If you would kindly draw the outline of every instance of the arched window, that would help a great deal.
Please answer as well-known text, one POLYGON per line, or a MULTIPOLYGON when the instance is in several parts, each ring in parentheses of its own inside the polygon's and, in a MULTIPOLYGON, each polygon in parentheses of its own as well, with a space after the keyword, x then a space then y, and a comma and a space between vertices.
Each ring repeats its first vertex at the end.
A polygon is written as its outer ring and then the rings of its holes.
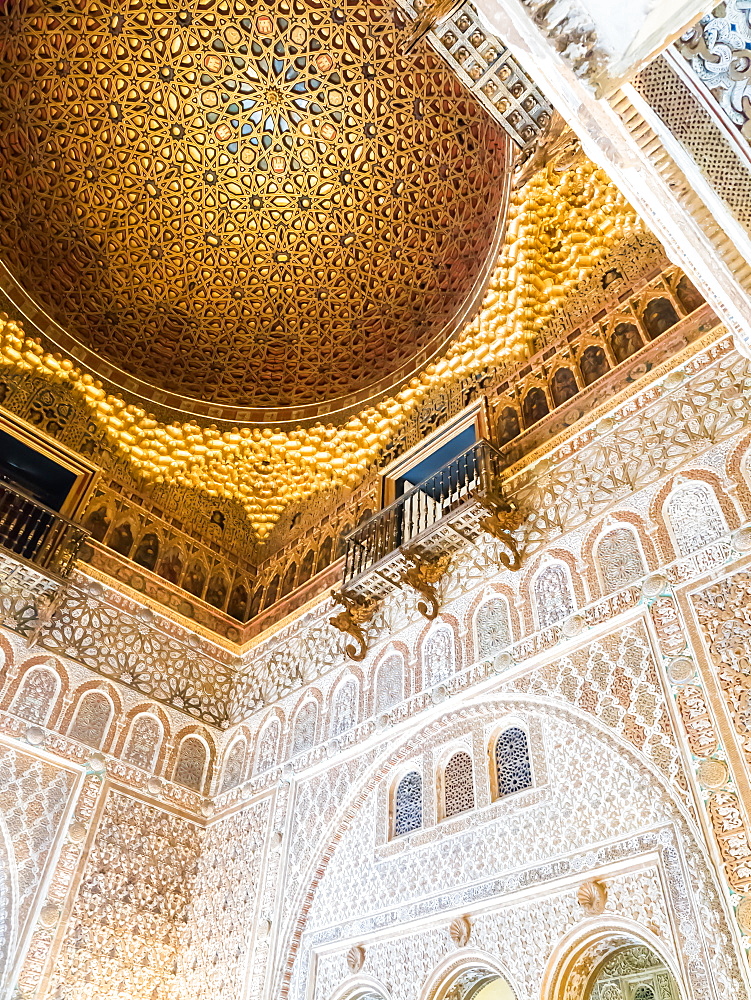
POLYGON ((143 536, 137 548, 133 557, 134 562, 150 570, 154 570, 157 562, 159 551, 159 541, 155 533, 149 532, 143 536))
POLYGON ((499 596, 492 598, 481 605, 477 612, 475 625, 478 656, 482 660, 490 657, 511 644, 511 634, 508 603, 505 598, 499 596))
POLYGON ((161 722, 151 714, 140 714, 132 721, 129 737, 123 755, 125 761, 147 771, 152 771, 155 765, 161 745, 163 733, 161 722))
POLYGON ((291 562, 286 569, 283 580, 280 593, 280 597, 284 597, 291 593, 295 586, 295 579, 297 572, 297 567, 295 562, 291 562))
POLYGON ((520 434, 519 412, 512 406, 505 406, 499 417, 497 427, 497 435, 498 445, 501 446, 511 441, 520 434))
POLYGON ((727 527, 715 493, 706 483, 694 482, 677 488, 671 495, 667 504, 667 514, 680 556, 684 556, 711 543, 726 532, 727 527))
POLYGON ((223 792, 235 787, 241 783, 245 764, 246 746, 245 740, 241 738, 234 743, 227 757, 222 778, 221 791, 223 792))
POLYGON ((84 523, 85 527, 96 540, 102 542, 111 523, 106 504, 97 508, 88 514, 84 523))
POLYGON ((101 748, 110 719, 112 707, 108 698, 100 692, 93 691, 88 693, 82 698, 69 732, 69 736, 97 749, 101 748))
POLYGON ((596 558, 602 578, 604 592, 610 594, 624 587, 643 576, 647 571, 636 535, 632 528, 624 526, 618 526, 609 531, 599 539, 596 550, 596 558))
POLYGON ((537 576, 534 583, 534 595, 539 628, 545 628, 552 625, 571 614, 575 608, 575 603, 571 591, 567 569, 560 563, 552 563, 544 568, 537 576))
POLYGON ((180 551, 177 547, 173 547, 164 554, 156 572, 165 579, 174 584, 178 584, 184 568, 182 556, 180 551))
POLYGON ((455 671, 455 657, 453 633, 448 627, 442 626, 431 633, 427 638, 423 647, 423 669, 426 686, 431 687, 448 679, 455 671))
POLYGON ((357 723, 357 683, 353 678, 340 685, 335 694, 332 714, 331 735, 336 736, 350 729, 357 723))
POLYGON ((215 573, 210 579, 207 586, 205 599, 207 603, 219 609, 223 608, 227 596, 228 588, 228 582, 223 573, 215 573))
POLYGON ((583 381, 586 386, 590 385, 608 372, 610 368, 603 348, 596 345, 589 345, 579 359, 579 365, 583 381))
POLYGON ((494 756, 497 796, 502 797, 533 786, 527 734, 520 727, 511 727, 501 733, 495 742, 494 756))
POLYGON ((574 373, 568 368, 562 367, 557 369, 551 381, 551 392, 555 406, 560 406, 577 394, 579 390, 574 373))
POLYGON ((206 747, 202 741, 196 737, 188 736, 181 743, 174 769, 173 778, 175 782, 198 792, 202 791, 207 761, 206 747))
POLYGON ((623 322, 616 325, 610 336, 610 345, 617 362, 621 363, 639 350, 643 345, 641 337, 636 326, 632 323, 627 323, 623 322))
POLYGON ((280 579, 279 574, 276 574, 269 585, 265 595, 264 604, 264 610, 272 606, 276 602, 280 583, 280 579))
POLYGON ((687 314, 689 314, 704 304, 705 300, 701 294, 688 277, 685 274, 680 280, 676 288, 676 296, 681 306, 687 314))
POLYGON ((227 613, 236 620, 241 622, 245 622, 246 611, 248 600, 248 590, 243 584, 239 583, 233 588, 228 605, 227 613))
POLYGON ((182 582, 182 587, 188 592, 194 596, 200 598, 202 594, 206 580, 206 570, 201 561, 194 561, 188 568, 182 582))
POLYGON ((377 670, 375 688, 375 709, 376 713, 384 712, 400 702, 404 696, 404 673, 402 656, 398 654, 392 654, 382 661, 377 670))
POLYGON ((422 782, 421 775, 416 771, 410 771, 400 779, 395 790, 393 808, 393 835, 397 837, 421 828, 422 824, 422 782))
POLYGON ((316 701, 308 701, 302 707, 298 713, 294 728, 293 749, 293 755, 309 750, 314 744, 316 739, 318 708, 316 701))
POLYGON ((449 760, 444 771, 444 817, 448 818, 473 808, 475 804, 474 786, 472 768, 472 761, 470 755, 464 751, 458 751, 449 760))
POLYGON ((264 729, 261 736, 255 770, 256 773, 261 773, 276 765, 280 730, 279 721, 274 718, 264 729))
POLYGON ((642 316, 643 323, 650 339, 654 339, 669 329, 678 322, 679 318, 673 305, 668 299, 661 297, 651 300, 647 305, 642 316))
POLYGON ((263 603, 264 595, 264 588, 261 586, 254 591, 249 613, 249 619, 252 619, 259 614, 263 603))
POLYGON ((317 564, 317 571, 319 572, 330 564, 332 560, 333 539, 329 535, 320 546, 317 564))
POLYGON ((118 553, 124 556, 128 556, 133 544, 133 536, 130 524, 126 521, 118 525, 113 531, 107 543, 109 547, 118 553))
POLYGON ((38 665, 27 672, 13 703, 12 710, 15 714, 31 722, 41 726, 46 725, 60 684, 59 676, 51 670, 38 665))
POLYGON ((522 410, 525 428, 528 428, 538 421, 545 417, 549 412, 548 403, 543 389, 539 387, 533 387, 527 393, 524 398, 522 406, 522 410))
POLYGON ((298 585, 306 582, 313 574, 315 555, 314 551, 312 549, 307 551, 302 561, 298 581, 298 585))

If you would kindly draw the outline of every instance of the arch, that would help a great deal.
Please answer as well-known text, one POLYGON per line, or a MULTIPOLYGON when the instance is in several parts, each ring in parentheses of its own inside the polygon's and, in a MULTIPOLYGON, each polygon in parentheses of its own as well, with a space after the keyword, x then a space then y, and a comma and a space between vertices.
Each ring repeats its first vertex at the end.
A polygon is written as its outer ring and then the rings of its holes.
POLYGON ((351 674, 347 679, 340 683, 335 690, 332 701, 331 716, 331 728, 330 733, 332 737, 337 736, 354 727, 358 718, 358 695, 359 691, 357 681, 351 674))
POLYGON ((609 336, 610 348, 617 363, 622 363, 642 348, 643 344, 640 332, 634 323, 626 322, 616 324, 609 336))
POLYGON ((590 344, 582 353, 579 358, 579 366, 584 385, 588 386, 592 384, 607 373, 611 369, 604 350, 601 346, 594 344, 590 344))
POLYGON ((201 599, 206 581, 207 571, 202 559, 198 558, 192 561, 187 568, 181 584, 186 591, 196 597, 201 599))
POLYGON ((672 303, 666 297, 658 297, 650 301, 643 310, 642 319, 647 335, 653 340, 679 322, 679 317, 672 303))
POLYGON ((555 624, 574 612, 576 605, 568 567, 561 560, 544 565, 534 577, 532 588, 534 608, 539 629, 546 628, 555 624))
POLYGON ((204 740, 199 736, 192 734, 183 738, 179 746, 173 770, 173 781, 197 792, 203 791, 209 756, 209 750, 204 740))
POLYGON ((500 798, 533 787, 533 779, 530 752, 529 734, 525 726, 517 723, 506 723, 491 742, 492 776, 491 784, 494 798, 500 798))
POLYGON ((423 687, 431 687, 447 680, 452 676, 456 668, 456 656, 453 630, 443 621, 430 630, 423 643, 422 650, 422 663, 423 687))
POLYGON ((505 596, 498 594, 490 597, 479 605, 475 614, 474 629, 477 659, 490 658, 511 644, 512 638, 509 604, 505 596))
POLYGON ((319 572, 330 564, 332 560, 333 540, 332 536, 328 536, 322 543, 319 550, 317 565, 317 572, 319 572))
POLYGON ((240 736, 233 743, 226 757, 222 778, 220 791, 225 792, 239 785, 243 779, 247 746, 245 737, 240 736))
POLYGON ((265 723, 260 733, 258 748, 254 769, 255 774, 261 773, 276 765, 278 757, 278 751, 281 728, 279 719, 274 717, 265 723))
POLYGON ((103 542, 111 523, 111 518, 109 510, 109 505, 105 502, 95 507, 87 514, 84 522, 84 526, 94 539, 100 542, 103 542))
POLYGON ((460 749, 453 753, 443 768, 441 787, 442 796, 442 807, 441 812, 442 818, 447 819, 473 809, 475 805, 475 793, 472 757, 466 749, 460 749))
POLYGON ((678 282, 675 289, 675 295, 682 309, 688 315, 705 303, 705 299, 687 275, 683 275, 678 282))
POLYGON ((604 594, 614 593, 648 573, 646 563, 638 537, 632 525, 619 524, 609 528, 598 540, 595 547, 595 559, 604 594))
POLYGON ((108 695, 99 690, 90 690, 85 693, 80 700, 74 717, 68 731, 69 736, 96 749, 101 749, 110 723, 113 715, 113 705, 108 695))
POLYGON ((308 581, 313 574, 315 563, 315 553, 313 549, 309 549, 305 554, 302 561, 298 578, 298 586, 308 581))
POLYGON ((30 668, 25 674, 11 706, 11 712, 31 722, 41 726, 46 725, 61 688, 61 678, 50 666, 38 665, 30 668))
POLYGON ((524 397, 522 405, 522 411, 525 428, 528 428, 549 414, 549 406, 544 390, 538 386, 530 388, 524 397))
POLYGON ((238 621, 243 622, 245 621, 249 595, 247 587, 242 583, 236 583, 231 592, 227 608, 228 615, 238 621))
POLYGON ((158 759, 164 734, 164 730, 161 720, 149 712, 142 712, 134 717, 131 723, 128 738, 122 754, 123 760, 146 771, 153 771, 158 759))
POLYGON ((595 980, 605 963, 623 949, 635 947, 646 948, 658 958, 671 975, 680 992, 676 1000, 688 995, 683 984, 681 974, 672 956, 667 955, 663 943, 653 932, 630 919, 616 916, 607 912, 601 916, 585 919, 561 939, 551 955, 543 974, 541 995, 552 1000, 580 1000, 585 996, 589 997, 595 980))
POLYGON ((206 602, 216 608, 221 610, 224 606, 229 588, 229 584, 226 575, 221 571, 215 571, 211 576, 207 585, 205 598, 206 602))
POLYGON ((508 443, 519 435, 521 432, 519 413, 515 407, 508 405, 503 408, 498 418, 496 434, 499 447, 508 443))
POLYGON ((400 652, 392 651, 377 665, 374 688, 374 713, 381 713, 387 711, 404 699, 404 659, 400 652))
POLYGON ((177 546, 171 546, 163 555, 157 566, 157 574, 172 584, 177 585, 182 575, 184 567, 184 561, 181 549, 177 546))
POLYGON ((488 953, 477 949, 465 947, 457 957, 456 951, 444 957, 429 976, 420 994, 420 1000, 443 1000, 450 996, 452 1000, 472 1000, 476 997, 480 1000, 485 989, 491 984, 501 982, 507 989, 501 993, 501 1000, 514 1000, 519 995, 508 972, 496 958, 488 953))
POLYGON ((579 388, 574 373, 570 368, 564 367, 560 367, 555 371, 550 384, 553 401, 556 407, 560 406, 579 393, 579 388))
POLYGON ((155 532, 149 531, 143 535, 140 540, 133 556, 133 561, 139 565, 153 572, 157 563, 159 552, 159 538, 155 532))
POLYGON ((316 741, 318 720, 318 703, 314 700, 308 700, 300 707, 295 718, 293 729, 292 754, 296 755, 312 748, 316 741))
POLYGON ((685 556, 715 541, 727 532, 728 526, 716 494, 709 484, 699 480, 692 480, 683 483, 673 489, 666 499, 665 506, 665 519, 670 529, 678 555, 685 556))
POLYGON ((248 616, 249 620, 255 618, 260 612, 263 605, 264 597, 264 589, 262 585, 256 588, 253 594, 248 616))
POLYGON ((276 602, 280 584, 280 578, 278 572, 273 578, 269 584, 264 597, 263 609, 266 610, 276 602))
POLYGON ((297 567, 296 562, 292 561, 288 566, 285 572, 281 586, 281 589, 279 594, 280 598, 287 596, 295 587, 295 580, 297 572, 297 567))
POLYGON ((330 1000, 390 1000, 390 994, 385 986, 377 979, 371 976, 363 975, 358 975, 355 981, 347 980, 331 995, 330 1000))
POLYGON ((119 554, 128 557, 133 545, 133 531, 129 520, 123 520, 113 529, 111 534, 107 541, 108 547, 119 554))
POLYGON ((422 777, 419 771, 415 769, 410 769, 396 780, 393 785, 391 809, 392 825, 391 836, 398 837, 422 828, 423 822, 423 796, 422 777))

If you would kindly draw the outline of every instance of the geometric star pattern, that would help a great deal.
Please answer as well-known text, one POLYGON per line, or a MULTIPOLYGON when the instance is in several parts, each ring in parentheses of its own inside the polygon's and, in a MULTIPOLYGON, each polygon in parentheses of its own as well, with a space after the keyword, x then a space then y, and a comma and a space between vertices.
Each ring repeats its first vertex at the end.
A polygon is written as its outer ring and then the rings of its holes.
POLYGON ((383 0, 288 0, 270 5, 246 0, 188 0, 175 4, 146 0, 13 0, 0 19, 0 70, 6 110, 0 123, 0 254, 11 272, 43 309, 83 346, 151 387, 218 404, 261 407, 307 406, 361 392, 385 379, 404 380, 445 341, 493 250, 508 163, 506 136, 423 41, 406 57, 402 51, 409 29, 383 0))

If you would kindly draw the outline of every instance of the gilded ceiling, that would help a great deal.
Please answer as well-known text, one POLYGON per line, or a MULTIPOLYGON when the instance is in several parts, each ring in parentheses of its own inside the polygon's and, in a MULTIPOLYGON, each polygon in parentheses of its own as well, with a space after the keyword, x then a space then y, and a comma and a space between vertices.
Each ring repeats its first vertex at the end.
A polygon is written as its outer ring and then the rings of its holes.
POLYGON ((434 390, 456 379, 504 362, 525 352, 555 313, 591 273, 600 258, 629 235, 642 229, 642 222, 604 173, 587 160, 559 173, 550 167, 542 169, 512 197, 505 243, 480 310, 455 339, 439 361, 430 364, 397 393, 363 409, 339 427, 320 422, 288 430, 243 426, 220 428, 186 420, 167 424, 108 390, 68 358, 49 351, 17 323, 0 318, 0 365, 67 384, 135 473, 148 482, 165 482, 240 501, 259 540, 267 538, 284 509, 324 490, 360 483, 405 417, 434 390))
POLYGON ((403 55, 408 28, 385 0, 297 0, 265 4, 247 0, 186 0, 178 4, 146 0, 15 0, 0 17, 3 91, 7 108, 0 135, 0 251, 10 274, 61 328, 52 338, 92 368, 132 391, 201 412, 201 405, 262 408, 298 407, 297 420, 324 404, 325 412, 402 384, 446 344, 493 262, 506 207, 508 139, 424 42, 403 55))

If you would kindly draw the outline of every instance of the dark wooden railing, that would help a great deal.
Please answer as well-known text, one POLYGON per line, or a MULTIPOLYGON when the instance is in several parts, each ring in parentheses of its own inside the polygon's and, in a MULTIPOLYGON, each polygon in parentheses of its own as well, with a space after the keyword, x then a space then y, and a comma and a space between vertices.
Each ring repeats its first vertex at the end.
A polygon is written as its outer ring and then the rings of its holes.
POLYGON ((84 529, 0 480, 0 548, 24 559, 42 569, 50 571, 58 576, 65 577, 71 572, 78 552, 88 534, 84 529))
POLYGON ((398 548, 405 546, 447 517, 450 513, 488 490, 504 466, 503 457, 487 441, 480 441, 443 467, 440 471, 414 487, 348 534, 343 583, 345 587, 398 548))

